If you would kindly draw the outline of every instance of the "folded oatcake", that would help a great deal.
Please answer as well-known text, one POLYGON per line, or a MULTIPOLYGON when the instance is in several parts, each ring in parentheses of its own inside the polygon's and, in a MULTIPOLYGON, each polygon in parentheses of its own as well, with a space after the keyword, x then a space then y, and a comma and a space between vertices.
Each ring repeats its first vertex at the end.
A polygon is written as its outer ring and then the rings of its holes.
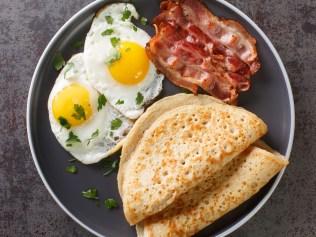
POLYGON ((131 224, 136 224, 149 217, 163 210, 172 204, 184 194, 199 184, 208 180, 238 155, 266 133, 267 128, 264 122, 254 114, 241 108, 224 104, 209 96, 198 95, 200 96, 180 94, 162 100, 151 106, 139 119, 127 137, 123 147, 118 180, 119 189, 123 202, 124 211, 127 221, 131 224))

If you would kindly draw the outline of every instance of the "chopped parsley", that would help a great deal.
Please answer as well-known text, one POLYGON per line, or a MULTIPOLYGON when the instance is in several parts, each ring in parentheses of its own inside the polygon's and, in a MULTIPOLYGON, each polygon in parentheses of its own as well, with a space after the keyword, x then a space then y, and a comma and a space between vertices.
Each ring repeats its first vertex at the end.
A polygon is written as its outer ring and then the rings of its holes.
POLYGON ((89 145, 91 141, 92 140, 96 138, 99 134, 99 129, 98 129, 94 132, 93 132, 91 136, 88 140, 87 146, 88 145, 89 145))
POLYGON ((110 65, 119 60, 120 60, 121 56, 121 54, 118 50, 113 56, 113 57, 106 63, 110 65))
POLYGON ((73 165, 68 166, 66 168, 66 172, 73 174, 76 174, 77 172, 77 167, 73 165))
POLYGON ((123 20, 124 21, 129 19, 131 15, 131 11, 127 9, 129 8, 125 7, 125 10, 123 11, 121 20, 123 20))
POLYGON ((89 199, 98 200, 99 198, 98 196, 98 192, 96 188, 90 188, 86 190, 81 193, 83 197, 89 199))
POLYGON ((83 118, 85 121, 86 119, 85 111, 83 107, 84 106, 82 106, 78 104, 74 104, 74 110, 76 112, 72 114, 72 118, 73 117, 77 120, 81 120, 83 118))
POLYGON ((77 137, 79 136, 75 135, 71 130, 69 133, 68 139, 65 141, 67 142, 66 146, 72 146, 74 142, 75 143, 79 143, 82 141, 77 137))
POLYGON ((139 91, 137 94, 136 100, 136 104, 139 105, 143 103, 144 97, 139 91))
POLYGON ((145 26, 145 24, 146 26, 148 21, 147 18, 143 17, 142 17, 140 19, 140 23, 145 26))
POLYGON ((60 54, 62 53, 57 53, 54 58, 53 61, 53 65, 56 71, 57 71, 61 70, 64 65, 65 65, 65 61, 62 55, 60 54))
POLYGON ((118 207, 118 205, 117 201, 111 198, 109 198, 105 200, 104 203, 105 207, 108 209, 112 209, 118 207))
POLYGON ((111 43, 113 47, 115 47, 119 44, 120 40, 120 38, 115 37, 111 37, 113 38, 110 38, 111 43))
POLYGON ((104 36, 111 35, 114 31, 114 30, 110 28, 111 29, 108 29, 102 32, 101 35, 104 36))
POLYGON ((112 24, 113 22, 113 18, 111 16, 107 15, 106 17, 105 15, 105 20, 106 20, 108 24, 112 24))
POLYGON ((122 123, 122 120, 118 118, 117 118, 111 121, 111 130, 116 130, 121 127, 122 123))
POLYGON ((132 28, 136 33, 138 29, 135 25, 134 26, 133 24, 132 28))
POLYGON ((106 97, 102 94, 100 94, 98 98, 98 107, 97 108, 99 112, 101 110, 103 106, 105 106, 107 101, 106 97))
POLYGON ((84 44, 84 41, 83 40, 79 40, 75 42, 72 44, 73 49, 74 48, 75 49, 79 49, 83 48, 84 44))
POLYGON ((65 127, 66 129, 70 129, 71 125, 69 124, 68 120, 61 116, 58 118, 58 119, 61 126, 65 127))
POLYGON ((119 105, 124 104, 124 100, 119 99, 118 101, 117 99, 116 105, 119 105))
POLYGON ((74 67, 74 63, 71 62, 66 64, 66 68, 64 73, 64 77, 66 77, 66 74, 74 67))
POLYGON ((106 176, 107 176, 113 172, 116 172, 118 170, 119 160, 113 160, 115 161, 108 160, 104 160, 104 165, 105 171, 103 175, 106 176))
POLYGON ((114 133, 113 135, 113 131, 111 131, 109 135, 111 136, 109 137, 113 137, 114 133))

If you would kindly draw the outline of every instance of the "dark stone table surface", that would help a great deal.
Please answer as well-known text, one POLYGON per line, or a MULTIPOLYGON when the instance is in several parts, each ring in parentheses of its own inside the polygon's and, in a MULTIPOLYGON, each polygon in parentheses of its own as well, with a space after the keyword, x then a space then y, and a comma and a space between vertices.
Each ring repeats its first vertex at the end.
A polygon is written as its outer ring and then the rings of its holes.
MULTIPOLYGON (((27 140, 25 116, 28 90, 33 72, 37 62, 46 45, 62 24, 81 8, 90 2, 89 0, 51 0, 0 0, 0 132, 1 136, 0 143, 0 236, 90 236, 90 234, 69 218, 53 200, 45 188, 36 170, 32 160, 27 140)), ((290 164, 279 186, 272 197, 256 216, 231 236, 252 236, 316 236, 316 148, 315 144, 316 126, 316 0, 229 0, 252 18, 265 32, 272 41, 279 52, 289 74, 294 94, 296 110, 296 133, 290 164)))

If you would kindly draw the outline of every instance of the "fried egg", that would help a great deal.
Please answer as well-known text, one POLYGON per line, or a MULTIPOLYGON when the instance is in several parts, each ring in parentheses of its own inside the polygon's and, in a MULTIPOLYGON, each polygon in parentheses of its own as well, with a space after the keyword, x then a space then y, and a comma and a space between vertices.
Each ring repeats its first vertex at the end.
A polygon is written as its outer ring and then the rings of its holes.
POLYGON ((161 92, 162 88, 163 75, 157 73, 156 68, 147 56, 145 49, 146 43, 150 40, 150 36, 144 31, 134 25, 131 21, 132 17, 138 19, 139 17, 133 4, 120 3, 109 5, 99 11, 94 19, 90 30, 86 38, 84 50, 84 62, 86 67, 89 80, 95 88, 106 96, 110 104, 127 117, 131 119, 136 119, 144 112, 144 106, 154 99, 161 92))
POLYGON ((72 154, 77 159, 85 164, 95 163, 115 152, 121 147, 124 138, 132 127, 133 122, 124 116, 107 102, 105 96, 95 90, 87 79, 87 76, 83 61, 83 54, 81 53, 73 56, 67 63, 56 80, 49 97, 48 104, 49 119, 52 131, 63 148, 72 154))

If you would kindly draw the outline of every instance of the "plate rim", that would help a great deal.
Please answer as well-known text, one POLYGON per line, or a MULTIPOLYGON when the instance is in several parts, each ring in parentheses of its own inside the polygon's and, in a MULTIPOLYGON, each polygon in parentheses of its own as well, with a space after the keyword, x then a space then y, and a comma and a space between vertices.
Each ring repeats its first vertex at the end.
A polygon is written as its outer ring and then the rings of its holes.
MULTIPOLYGON (((68 19, 54 35, 48 43, 40 57, 33 74, 29 89, 27 101, 26 120, 27 132, 27 136, 32 158, 38 173, 44 185, 53 199, 65 213, 86 230, 99 237, 104 236, 91 228, 80 220, 69 211, 59 199, 51 188, 46 179, 39 164, 36 154, 33 142, 31 128, 31 103, 34 92, 34 85, 40 69, 43 65, 44 59, 55 43, 62 32, 69 26, 84 12, 105 1, 103 0, 95 0, 84 7, 68 19)), ((290 106, 290 133, 285 156, 289 160, 293 145, 295 129, 295 108, 292 90, 289 78, 282 60, 280 56, 270 40, 267 36, 251 18, 232 4, 224 0, 214 0, 216 1, 234 12, 241 17, 256 30, 256 31, 263 39, 268 46, 277 61, 283 75, 288 95, 290 106)), ((261 200, 250 212, 216 236, 221 237, 226 236, 238 229, 251 219, 265 204, 277 187, 285 171, 286 167, 285 166, 277 176, 273 184, 266 195, 261 200)))

